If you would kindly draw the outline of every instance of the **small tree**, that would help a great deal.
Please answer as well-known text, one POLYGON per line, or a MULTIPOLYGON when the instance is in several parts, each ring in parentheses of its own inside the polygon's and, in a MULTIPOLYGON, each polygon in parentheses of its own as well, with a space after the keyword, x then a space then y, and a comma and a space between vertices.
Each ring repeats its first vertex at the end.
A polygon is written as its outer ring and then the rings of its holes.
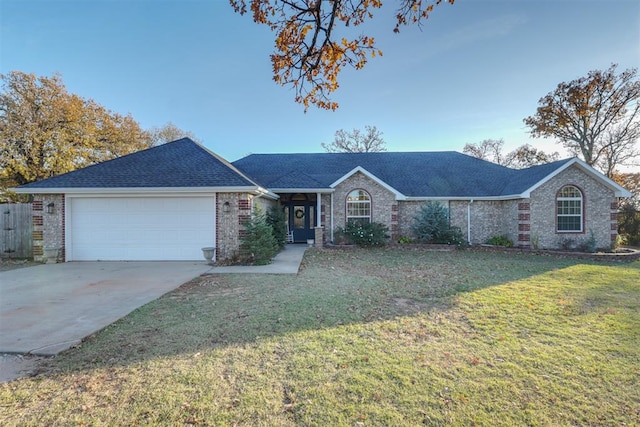
POLYGON ((284 247, 287 241, 287 228, 286 219, 283 209, 275 206, 270 208, 267 212, 266 217, 266 221, 272 228, 272 232, 278 246, 281 250, 284 247))
POLYGON ((245 223, 245 234, 241 238, 240 250, 241 258, 246 264, 261 265, 270 264, 272 259, 278 252, 278 245, 274 237, 272 227, 267 223, 266 216, 259 206, 255 206, 251 219, 245 223))
POLYGON ((459 227, 451 227, 449 221, 449 210, 442 203, 430 201, 421 207, 420 211, 414 216, 411 228, 418 241, 426 243, 462 245, 466 242, 459 227))

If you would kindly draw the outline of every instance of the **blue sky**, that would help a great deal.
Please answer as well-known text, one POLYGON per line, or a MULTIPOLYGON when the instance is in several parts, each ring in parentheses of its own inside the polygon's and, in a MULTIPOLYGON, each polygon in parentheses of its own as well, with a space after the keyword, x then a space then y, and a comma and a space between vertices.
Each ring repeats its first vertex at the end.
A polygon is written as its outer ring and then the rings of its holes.
POLYGON ((294 92, 273 83, 270 60, 274 36, 267 28, 254 24, 250 17, 235 14, 226 0, 92 0, 62 1, 0 0, 0 74, 15 70, 44 75, 60 72, 69 91, 94 100, 114 111, 131 114, 145 129, 170 122, 197 135, 209 148, 231 161, 250 153, 289 152, 321 152, 321 142, 332 142, 335 130, 377 126, 391 151, 462 150, 465 143, 475 143, 487 138, 503 138, 509 150, 527 142, 546 150, 562 150, 551 141, 530 139, 522 120, 535 112, 538 100, 557 85, 618 62, 620 70, 640 66, 640 3, 636 0, 581 1, 559 0, 457 0, 454 5, 439 5, 422 27, 408 27, 394 35, 393 11, 397 1, 390 0, 361 31, 374 37, 385 56, 371 60, 362 71, 345 70, 340 77, 341 87, 334 97, 341 105, 335 113, 312 108, 305 114, 301 106, 293 102, 294 92))

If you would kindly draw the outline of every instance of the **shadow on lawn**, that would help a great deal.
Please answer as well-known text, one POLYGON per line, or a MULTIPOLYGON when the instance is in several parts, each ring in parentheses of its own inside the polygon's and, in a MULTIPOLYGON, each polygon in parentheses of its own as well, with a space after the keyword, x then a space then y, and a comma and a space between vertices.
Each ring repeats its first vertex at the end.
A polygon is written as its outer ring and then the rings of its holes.
POLYGON ((260 275, 217 275, 200 277, 157 300, 137 310, 50 361, 41 373, 71 370, 75 371, 110 366, 124 366, 150 359, 194 353, 254 343, 258 340, 299 332, 338 327, 358 323, 389 320, 402 316, 447 310, 454 304, 456 294, 508 283, 585 262, 581 260, 509 252, 505 253, 475 251, 434 252, 423 249, 383 248, 382 249, 326 250, 307 250, 300 273, 296 276, 260 275))

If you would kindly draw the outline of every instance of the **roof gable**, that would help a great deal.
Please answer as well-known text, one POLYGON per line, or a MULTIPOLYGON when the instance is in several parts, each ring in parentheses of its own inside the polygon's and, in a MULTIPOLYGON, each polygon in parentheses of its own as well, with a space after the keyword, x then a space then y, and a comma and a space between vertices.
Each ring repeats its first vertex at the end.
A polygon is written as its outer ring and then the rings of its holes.
POLYGON ((529 197, 530 193, 554 177, 573 166, 577 167, 588 175, 604 184, 615 192, 616 197, 630 197, 633 195, 627 190, 580 159, 574 157, 574 158, 535 167, 536 168, 542 169, 542 166, 546 166, 549 171, 544 177, 535 181, 532 185, 522 192, 524 197, 529 197))
POLYGON ((198 188, 223 187, 247 187, 256 188, 257 185, 228 162, 188 138, 178 140, 161 145, 43 180, 18 187, 19 192, 27 192, 32 190, 88 188, 92 189, 123 188, 175 188, 194 187, 198 188))
POLYGON ((358 166, 330 185, 330 187, 334 188, 349 178, 358 173, 361 173, 368 178, 372 180, 384 188, 395 194, 396 198, 399 200, 405 199, 405 196, 397 190, 389 185, 385 182, 369 172, 365 169, 359 166, 358 166))

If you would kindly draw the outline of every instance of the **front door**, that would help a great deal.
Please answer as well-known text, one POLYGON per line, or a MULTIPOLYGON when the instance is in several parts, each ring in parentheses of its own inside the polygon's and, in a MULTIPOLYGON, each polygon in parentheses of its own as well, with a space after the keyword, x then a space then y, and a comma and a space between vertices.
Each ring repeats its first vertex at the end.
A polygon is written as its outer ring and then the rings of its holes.
POLYGON ((294 242, 298 243, 302 242, 306 243, 308 239, 314 239, 315 213, 315 207, 314 203, 306 201, 292 201, 288 208, 288 215, 289 227, 293 232, 294 242))

